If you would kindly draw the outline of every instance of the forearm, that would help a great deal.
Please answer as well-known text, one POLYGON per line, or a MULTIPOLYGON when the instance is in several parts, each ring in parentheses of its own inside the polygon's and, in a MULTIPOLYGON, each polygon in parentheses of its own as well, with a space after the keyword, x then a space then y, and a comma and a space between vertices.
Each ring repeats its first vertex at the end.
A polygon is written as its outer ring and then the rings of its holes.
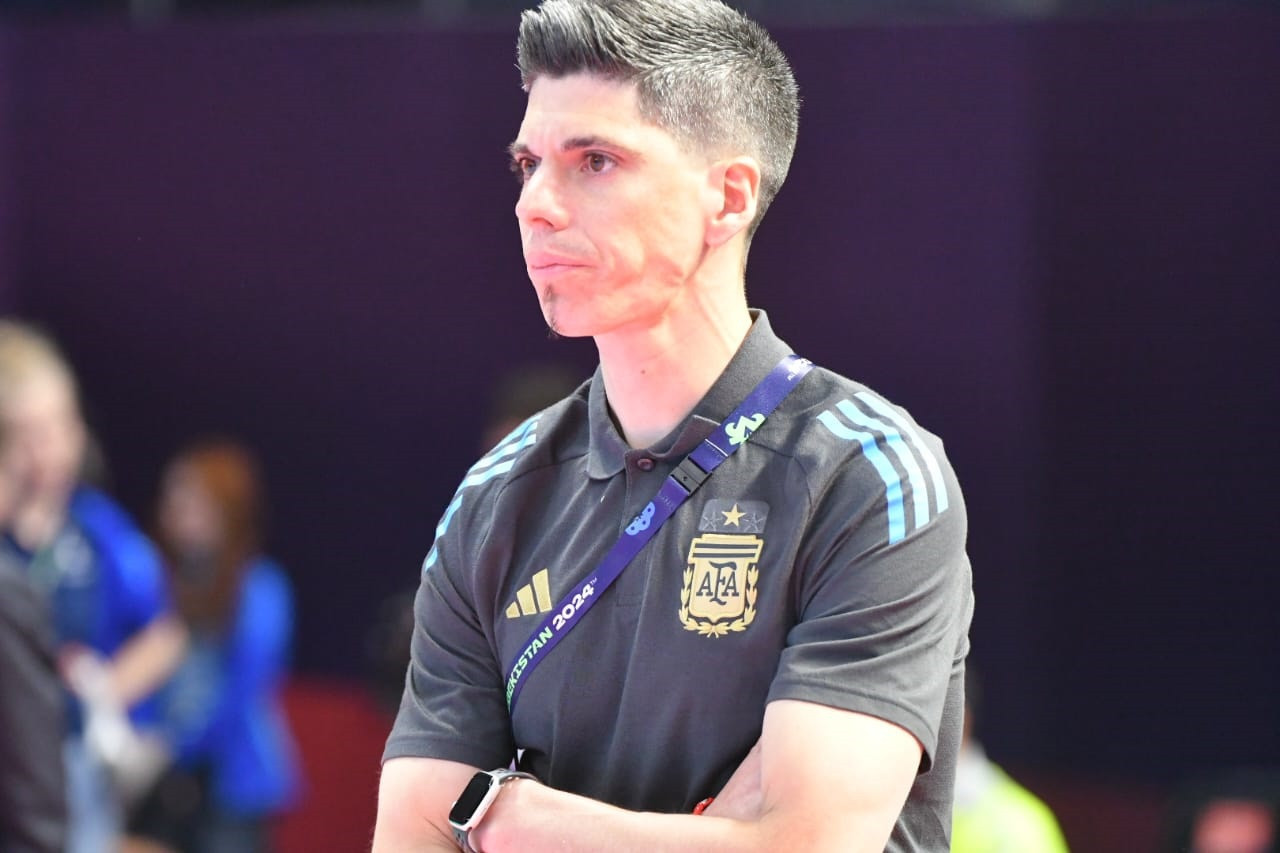
POLYGON ((525 780, 509 782, 477 829, 478 849, 487 853, 599 851, 689 853, 759 853, 800 850, 816 853, 882 853, 920 764, 921 746, 912 735, 894 725, 875 718, 808 703, 782 700, 767 706, 761 744, 749 754, 707 812, 698 816, 630 812, 525 780))
POLYGON ((484 853, 501 853, 553 851, 565 853, 607 850, 618 853, 715 853, 726 850, 735 853, 795 849, 794 839, 777 837, 778 824, 773 815, 765 814, 754 820, 738 820, 721 817, 632 812, 535 783, 517 781, 508 784, 473 836, 475 846, 484 853))
POLYGON ((172 616, 159 616, 126 643, 110 662, 111 691, 126 708, 145 698, 173 674, 185 653, 188 635, 184 624, 172 616))
POLYGON ((371 853, 459 853, 459 847, 452 837, 446 838, 439 835, 433 828, 420 825, 399 825, 393 820, 384 819, 381 815, 376 823, 371 853))
POLYGON ((450 805, 476 771, 474 767, 456 762, 416 758, 396 758, 385 762, 382 772, 372 853, 457 853, 458 849, 446 820, 450 805))
POLYGON ((448 853, 458 853, 458 847, 451 834, 427 818, 412 802, 387 798, 385 789, 379 801, 372 847, 372 853, 448 853))

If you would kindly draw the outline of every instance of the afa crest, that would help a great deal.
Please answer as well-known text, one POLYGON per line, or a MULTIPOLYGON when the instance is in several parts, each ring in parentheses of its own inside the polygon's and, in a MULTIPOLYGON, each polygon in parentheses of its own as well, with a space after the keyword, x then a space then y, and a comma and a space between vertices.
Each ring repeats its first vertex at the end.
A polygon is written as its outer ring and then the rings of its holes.
POLYGON ((755 618, 759 570, 757 566, 764 543, 763 539, 755 535, 706 533, 692 540, 683 579, 679 617, 685 629, 711 638, 745 630, 755 618))

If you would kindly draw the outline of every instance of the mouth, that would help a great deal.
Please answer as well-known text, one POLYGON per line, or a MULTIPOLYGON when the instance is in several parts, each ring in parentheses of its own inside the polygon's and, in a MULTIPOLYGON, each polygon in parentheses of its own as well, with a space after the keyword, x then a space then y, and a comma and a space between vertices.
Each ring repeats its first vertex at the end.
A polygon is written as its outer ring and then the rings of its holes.
POLYGON ((556 260, 542 260, 535 263, 531 262, 527 263, 527 274, 535 284, 543 284, 563 277, 572 275, 588 269, 587 265, 575 262, 556 260))
POLYGON ((529 271, 544 273, 565 271, 586 266, 582 261, 574 257, 545 252, 531 252, 526 255, 526 265, 529 271))
POLYGON ((547 275, 563 273, 578 269, 582 269, 584 265, 558 262, 554 262, 535 265, 528 265, 527 269, 532 274, 547 275))

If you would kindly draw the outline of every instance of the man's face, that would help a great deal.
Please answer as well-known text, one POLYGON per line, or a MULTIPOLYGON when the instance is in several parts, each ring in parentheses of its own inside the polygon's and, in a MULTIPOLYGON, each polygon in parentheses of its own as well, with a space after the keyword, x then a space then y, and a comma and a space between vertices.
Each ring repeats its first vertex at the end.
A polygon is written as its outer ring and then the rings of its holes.
POLYGON ((6 437, 6 453, 13 453, 23 476, 20 492, 26 497, 38 499, 61 499, 69 493, 78 479, 85 449, 86 434, 72 390, 63 376, 51 372, 33 375, 11 392, 3 413, 3 432, 6 437))
POLYGON ((511 152, 523 183, 516 209, 528 273, 537 293, 546 322, 557 333, 568 336, 594 336, 652 325, 688 291, 684 286, 703 256, 708 215, 716 210, 707 158, 684 151, 671 134, 640 117, 635 87, 582 73, 559 78, 538 77, 530 89, 526 114, 511 152))

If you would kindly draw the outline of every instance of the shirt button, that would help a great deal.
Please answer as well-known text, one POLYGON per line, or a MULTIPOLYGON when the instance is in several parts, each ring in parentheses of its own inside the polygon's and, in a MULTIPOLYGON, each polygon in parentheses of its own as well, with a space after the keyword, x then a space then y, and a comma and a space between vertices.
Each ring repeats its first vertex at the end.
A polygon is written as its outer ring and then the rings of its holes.
POLYGON ((636 460, 636 465, 641 471, 648 472, 654 468, 655 464, 654 460, 651 457, 643 456, 636 460))

